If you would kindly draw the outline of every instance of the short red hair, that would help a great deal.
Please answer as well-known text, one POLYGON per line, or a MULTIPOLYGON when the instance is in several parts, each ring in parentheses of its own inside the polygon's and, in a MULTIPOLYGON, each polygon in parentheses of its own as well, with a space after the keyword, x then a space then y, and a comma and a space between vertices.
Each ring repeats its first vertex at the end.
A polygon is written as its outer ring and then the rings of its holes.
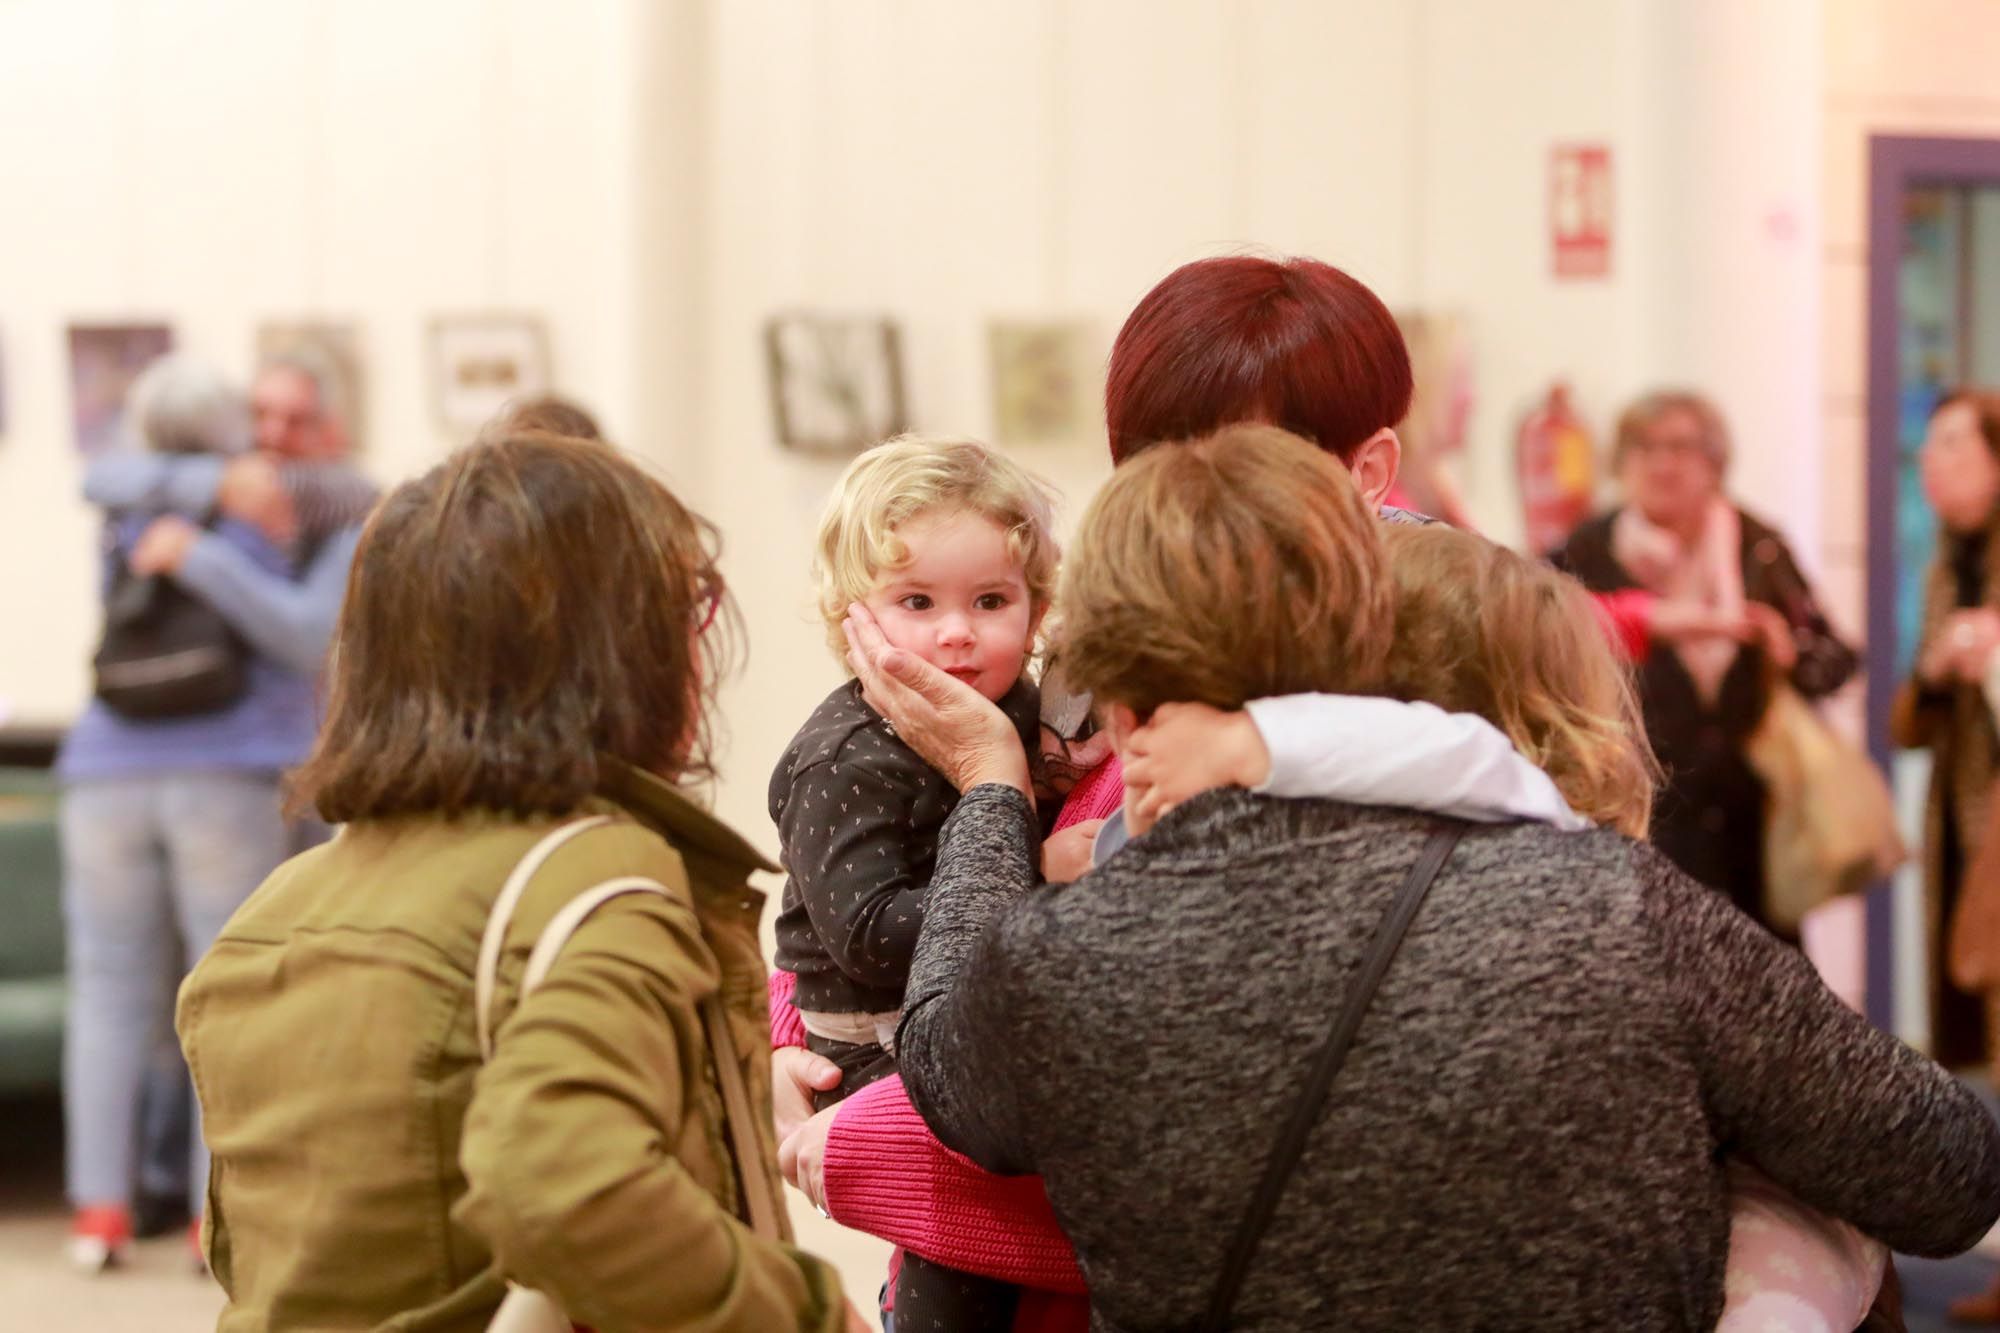
POLYGON ((1347 273, 1317 260, 1232 256, 1194 261, 1173 271, 1141 299, 1121 329, 1111 353, 1106 386, 1107 425, 1114 464, 1157 442, 1202 437, 1230 424, 1249 421, 1272 423, 1350 462, 1356 449, 1372 435, 1405 419, 1414 385, 1408 349, 1394 316, 1374 293, 1347 273))

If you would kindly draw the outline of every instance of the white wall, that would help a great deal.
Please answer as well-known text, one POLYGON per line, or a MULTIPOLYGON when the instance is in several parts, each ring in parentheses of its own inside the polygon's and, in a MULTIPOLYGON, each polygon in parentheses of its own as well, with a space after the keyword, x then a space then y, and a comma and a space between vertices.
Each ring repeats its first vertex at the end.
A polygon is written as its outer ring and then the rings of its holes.
POLYGON ((0 216, 0 345, 8 404, 0 452, 0 699, 18 718, 63 721, 85 698, 84 664, 96 628, 94 523, 76 496, 80 465, 71 442, 65 328, 72 320, 169 320, 184 347, 247 377, 256 323, 271 318, 323 317, 357 322, 365 339, 368 469, 388 480, 422 469, 450 445, 433 419, 423 330, 430 315, 446 311, 529 310, 548 321, 558 383, 602 405, 614 425, 629 420, 636 400, 630 278, 638 235, 609 211, 633 178, 631 92, 638 68, 628 38, 639 11, 620 0, 557 7, 530 0, 280 0, 175 0, 16 0, 0 6, 0 160, 8 205, 0 216))
MULTIPOLYGON (((1351 269, 1393 304, 1459 310, 1472 322, 1479 388, 1468 470, 1474 513, 1501 538, 1517 534, 1511 440, 1514 421, 1553 375, 1568 375, 1585 407, 1602 415, 1644 378, 1642 322, 1630 317, 1639 271, 1624 243, 1609 282, 1560 284, 1550 277, 1545 218, 1548 150, 1556 140, 1602 139, 1613 143, 1621 198, 1646 169, 1633 159, 1632 63, 1642 59, 1633 6, 1554 0, 1505 7, 1436 0, 1389 7, 1358 0, 1032 2, 1001 7, 741 0, 715 9, 716 113, 708 306, 710 378, 708 505, 733 540, 730 565, 738 587, 755 589, 752 666, 729 702, 737 745, 721 808, 749 828, 763 827, 763 780, 804 711, 839 678, 806 614, 809 532, 836 465, 784 453, 773 443, 756 330, 768 311, 788 305, 887 311, 904 321, 913 417, 921 428, 991 431, 983 321, 994 313, 1084 316, 1109 340, 1137 297, 1178 262, 1247 245, 1311 254, 1351 269)), ((1109 465, 1100 445, 1023 450, 1024 458, 1062 485, 1071 521, 1109 465)))

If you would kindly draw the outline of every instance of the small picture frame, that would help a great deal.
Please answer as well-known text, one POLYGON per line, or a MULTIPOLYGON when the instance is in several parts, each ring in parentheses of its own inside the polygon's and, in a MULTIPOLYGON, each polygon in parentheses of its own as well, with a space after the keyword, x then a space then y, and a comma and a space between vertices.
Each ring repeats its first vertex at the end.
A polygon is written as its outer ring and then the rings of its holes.
POLYGON ((172 351, 175 336, 165 323, 133 323, 129 324, 72 324, 68 330, 75 441, 80 452, 90 456, 125 443, 124 429, 125 399, 132 383, 151 361, 172 351))
POLYGON ((549 392, 551 385, 547 335, 542 321, 537 316, 512 314, 464 314, 433 317, 429 330, 434 371, 436 416, 446 427, 459 434, 476 431, 510 400, 549 392))
POLYGON ((766 322, 765 339, 776 432, 781 445, 802 451, 836 455, 853 454, 908 430, 899 326, 890 318, 801 312, 776 315, 766 322))
POLYGON ((1101 365, 1094 356, 1093 328, 1086 320, 992 319, 987 328, 992 377, 995 443, 1012 446, 1076 442, 1090 438, 1097 424, 1097 403, 1102 384, 1101 365))

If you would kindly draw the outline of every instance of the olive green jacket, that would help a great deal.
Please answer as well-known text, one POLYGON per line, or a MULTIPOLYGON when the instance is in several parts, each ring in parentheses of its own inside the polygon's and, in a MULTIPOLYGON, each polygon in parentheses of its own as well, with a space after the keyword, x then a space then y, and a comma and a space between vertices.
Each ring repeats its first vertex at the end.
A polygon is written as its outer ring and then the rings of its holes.
POLYGON ((784 1216, 769 1117, 759 1116, 760 1161, 734 1162, 698 1004, 712 999, 724 1008, 754 1105, 770 1105, 765 975, 757 934, 763 896, 746 884, 749 871, 773 868, 738 836, 660 781, 621 767, 593 808, 629 817, 566 843, 534 878, 516 912, 500 968, 494 1058, 482 1068, 475 1035, 474 965, 489 910, 511 868, 558 820, 480 816, 366 821, 280 868, 238 912, 182 988, 177 1019, 213 1153, 206 1238, 211 1267, 230 1298, 219 1331, 344 1329, 471 1332, 485 1328, 509 1278, 553 1295, 575 1321, 600 1330, 841 1330, 844 1305, 831 1267, 744 1225, 743 1190, 767 1190, 784 1216), (583 924, 532 997, 515 1007, 516 983, 534 940, 557 909, 594 883, 628 874, 658 879, 673 895, 630 894, 611 900, 583 924))

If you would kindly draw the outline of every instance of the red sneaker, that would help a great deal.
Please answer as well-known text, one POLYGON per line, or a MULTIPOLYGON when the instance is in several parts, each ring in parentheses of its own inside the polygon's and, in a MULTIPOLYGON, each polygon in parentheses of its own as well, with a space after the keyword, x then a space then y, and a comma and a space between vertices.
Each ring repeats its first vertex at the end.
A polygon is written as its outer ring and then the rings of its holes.
POLYGON ((69 1258, 74 1266, 87 1273, 99 1273, 122 1262, 127 1257, 133 1234, 131 1213, 128 1206, 121 1204, 83 1206, 74 1212, 68 1247, 69 1258))

